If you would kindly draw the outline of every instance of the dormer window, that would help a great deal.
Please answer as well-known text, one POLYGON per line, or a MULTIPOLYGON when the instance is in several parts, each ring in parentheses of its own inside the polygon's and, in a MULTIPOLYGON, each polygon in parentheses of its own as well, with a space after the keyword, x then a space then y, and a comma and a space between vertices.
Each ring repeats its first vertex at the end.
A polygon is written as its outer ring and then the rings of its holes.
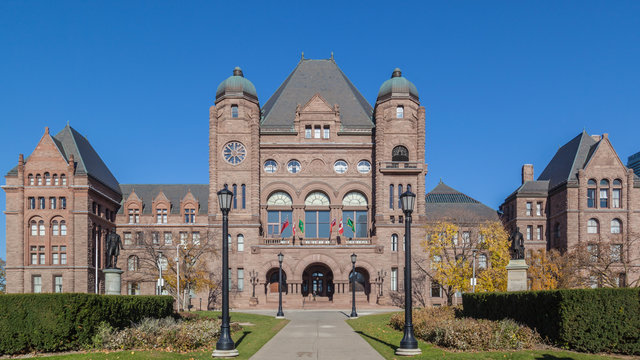
POLYGON ((321 138, 321 127, 319 126, 315 126, 314 129, 314 138, 318 139, 321 138))
POLYGON ((139 223, 139 218, 140 214, 139 209, 135 209, 133 208, 128 210, 129 222, 130 223, 139 223))
POLYGON ((231 105, 231 112, 232 118, 238 118, 239 116, 238 110, 238 106, 236 105, 231 105))
POLYGON ((400 119, 404 117, 404 110, 403 106, 397 106, 396 111, 396 118, 398 118, 400 119))
POLYGON ((305 138, 309 138, 308 139, 312 137, 312 127, 310 125, 306 125, 308 126, 305 126, 305 138))
POLYGON ((323 138, 325 139, 329 139, 330 137, 330 127, 328 126, 324 126, 323 129, 323 138))
POLYGON ((157 222, 158 224, 165 223, 166 225, 167 221, 167 209, 165 208, 157 208, 156 211, 157 222))
POLYGON ((186 223, 195 223, 195 209, 193 208, 185 208, 184 212, 185 222, 186 223))

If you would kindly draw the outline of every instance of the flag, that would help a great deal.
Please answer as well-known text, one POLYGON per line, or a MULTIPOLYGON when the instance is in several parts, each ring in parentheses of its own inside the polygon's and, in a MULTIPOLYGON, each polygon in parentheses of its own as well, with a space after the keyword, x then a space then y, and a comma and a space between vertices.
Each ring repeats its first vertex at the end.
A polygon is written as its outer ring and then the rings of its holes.
POLYGON ((304 233, 304 224, 302 220, 299 220, 298 226, 301 232, 304 233))
POLYGON ((341 218, 339 225, 339 227, 338 231, 340 235, 341 233, 341 236, 344 232, 343 226, 343 222, 341 218))
POLYGON ((333 219, 330 225, 330 235, 332 232, 333 227, 336 225, 336 219, 333 219))
POLYGON ((355 234, 355 228, 354 224, 350 218, 348 218, 347 222, 347 226, 349 226, 355 234))
MULTIPOLYGON (((293 238, 294 237, 295 239, 296 228, 294 224, 292 227, 293 238)), ((295 221, 292 222, 295 224, 295 221)))
POLYGON ((282 234, 285 229, 289 226, 289 221, 287 218, 286 220, 282 225, 280 233, 282 234))

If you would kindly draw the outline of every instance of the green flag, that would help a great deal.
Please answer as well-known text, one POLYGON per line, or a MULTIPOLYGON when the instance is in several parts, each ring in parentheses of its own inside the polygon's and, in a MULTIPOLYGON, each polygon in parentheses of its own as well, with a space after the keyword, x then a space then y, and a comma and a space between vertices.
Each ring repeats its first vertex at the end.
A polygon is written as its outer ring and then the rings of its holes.
POLYGON ((298 225, 299 228, 302 233, 304 233, 304 224, 302 220, 300 218, 298 225))
POLYGON ((354 233, 355 231, 355 227, 353 222, 349 217, 347 221, 347 226, 351 228, 354 233))

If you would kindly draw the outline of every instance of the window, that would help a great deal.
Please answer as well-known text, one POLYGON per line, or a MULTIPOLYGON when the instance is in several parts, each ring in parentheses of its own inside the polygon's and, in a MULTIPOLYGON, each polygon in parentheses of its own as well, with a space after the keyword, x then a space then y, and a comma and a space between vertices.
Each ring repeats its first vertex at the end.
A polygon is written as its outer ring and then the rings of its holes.
POLYGON ((53 177, 53 184, 56 186, 60 185, 59 184, 59 179, 57 174, 54 174, 53 177))
POLYGON ((129 223, 139 223, 139 209, 135 208, 132 208, 128 210, 129 223))
POLYGON ((554 236, 556 239, 560 238, 560 232, 561 232, 560 228, 560 224, 558 223, 556 223, 554 227, 554 236))
MULTIPOLYGON (((193 208, 185 208, 184 211, 184 215, 185 223, 195 223, 195 209, 193 208)), ((235 198, 234 196, 234 200, 235 202, 235 198)))
POLYGON ((51 184, 51 177, 49 173, 47 171, 44 175, 45 180, 45 184, 46 186, 50 186, 51 184))
POLYGON ((38 254, 39 264, 41 265, 45 265, 45 247, 43 246, 39 246, 38 249, 38 254))
POLYGON ((526 240, 530 240, 532 239, 532 235, 533 227, 530 225, 528 225, 526 229, 526 240))
POLYGON ((478 257, 478 268, 481 269, 487 269, 487 256, 484 254, 480 254, 478 257))
POLYGON ((616 280, 616 286, 621 287, 626 287, 626 274, 624 273, 619 273, 615 280, 616 280))
POLYGON ((537 225, 536 240, 542 240, 543 235, 543 226, 539 225, 538 227, 537 225))
POLYGON ((139 283, 135 282, 129 282, 127 285, 127 294, 130 295, 139 295, 140 293, 140 287, 139 283))
POLYGON ((128 257, 128 271, 137 271, 138 269, 138 265, 139 261, 137 256, 133 255, 128 257))
POLYGON ((198 246, 200 245, 200 233, 198 232, 193 232, 192 235, 192 244, 198 246))
POLYGON ((478 233, 478 242, 479 244, 483 244, 485 241, 485 235, 482 233, 478 233))
POLYGON ((312 136, 312 127, 310 125, 306 125, 305 128, 305 138, 311 138, 312 136))
MULTIPOLYGON (((330 236, 329 230, 330 218, 330 212, 327 210, 305 210, 305 238, 329 238, 330 236)), ((352 231, 346 225, 346 219, 344 225, 345 235, 348 231, 352 231)))
POLYGON ((596 189, 594 188, 590 188, 588 189, 587 190, 587 204, 588 208, 594 208, 596 207, 595 203, 596 189))
POLYGON ((614 219, 612 220, 611 221, 611 233, 614 234, 620 234, 622 229, 622 224, 620 220, 618 219, 614 219))
POLYGON ((621 262, 622 260, 622 255, 623 245, 621 244, 614 244, 610 245, 610 253, 611 261, 614 262, 621 262))
POLYGON ((459 235, 457 232, 453 234, 453 242, 456 246, 459 245, 459 240, 458 242, 459 236, 459 235))
POLYGON ((158 245, 160 241, 159 240, 159 233, 154 231, 153 233, 152 231, 152 244, 154 245, 158 245))
POLYGON ((391 239, 391 251, 393 252, 397 252, 398 250, 398 235, 396 234, 392 234, 391 239))
POLYGON ((241 185, 242 200, 241 204, 243 210, 244 209, 246 208, 246 198, 245 200, 246 194, 246 185, 244 184, 241 185))
POLYGON ((32 278, 32 289, 33 293, 41 293, 42 291, 42 277, 39 275, 34 275, 32 278))
POLYGON ((60 263, 59 259, 59 255, 58 251, 59 247, 57 246, 52 246, 52 263, 53 265, 57 265, 60 263))
POLYGON ((470 243, 471 233, 468 231, 464 231, 462 234, 463 245, 469 245, 470 243))
POLYGON ((60 209, 66 209, 66 197, 60 197, 60 209))
POLYGON ((621 206, 621 189, 612 189, 612 208, 620 208, 621 206))
POLYGON ((49 198, 50 202, 50 209, 56 209, 57 207, 57 199, 55 197, 51 197, 49 198))
POLYGON ((66 265, 67 263, 67 256, 66 251, 67 247, 65 246, 60 246, 60 264, 62 265, 66 265))
POLYGON ((231 105, 231 110, 232 118, 238 118, 239 115, 238 110, 238 105, 231 105))
POLYGON ((41 219, 38 223, 39 236, 45 236, 45 227, 43 219, 42 221, 41 219))
POLYGON ((40 186, 44 183, 42 183, 42 178, 40 174, 37 174, 36 177, 37 185, 40 186))
POLYGON ((29 197, 28 200, 28 209, 30 209, 32 210, 36 208, 36 204, 35 199, 34 197, 29 197))
POLYGON ((598 288, 599 282, 597 276, 593 275, 592 274, 589 278, 589 287, 592 288, 598 288))
MULTIPOLYGON (((242 234, 238 234, 237 237, 237 251, 240 252, 244 251, 244 235, 242 234)), ((292 224, 292 226, 296 226, 294 225, 292 224)))
POLYGON ((136 245, 144 245, 144 233, 140 231, 138 232, 136 232, 136 245))
POLYGON ((285 192, 279 191, 271 194, 267 201, 267 205, 276 205, 280 206, 287 205, 292 205, 292 201, 291 197, 285 192))
POLYGON ((526 216, 531 216, 532 214, 532 204, 531 202, 527 202, 526 205, 526 216))
POLYGON ((343 174, 348 170, 348 166, 345 160, 339 160, 334 163, 334 171, 339 174, 343 174))
POLYGON ((396 118, 398 118, 400 119, 404 117, 404 110, 403 106, 397 106, 396 111, 396 118))
POLYGON ((323 138, 325 139, 329 139, 330 137, 330 127, 328 126, 324 126, 323 129, 323 138))
POLYGON ((398 191, 398 208, 401 209, 402 209, 402 203, 401 196, 403 192, 403 188, 402 184, 399 184, 397 189, 398 191))
POLYGON ((164 223, 166 224, 168 220, 168 212, 166 208, 159 208, 157 209, 156 210, 156 220, 158 224, 164 223))
POLYGON ((366 160, 363 160, 358 163, 357 168, 358 172, 359 172, 363 174, 369 173, 371 169, 371 164, 370 162, 366 160))
POLYGON ((237 186, 238 185, 234 184, 232 186, 233 197, 232 202, 233 200, 233 209, 237 209, 237 186))
POLYGON ((293 224, 292 211, 290 210, 283 210, 279 211, 269 210, 267 213, 267 236, 270 238, 283 238, 292 236, 292 227, 297 224, 293 224), (283 229, 282 228, 287 221, 290 225, 283 229))
POLYGON ((399 146, 394 147, 392 151, 392 161, 409 161, 409 154, 407 148, 403 146, 399 145, 399 146))
POLYGON ((609 181, 603 178, 600 182, 600 208, 607 208, 608 206, 609 181))
POLYGON ((126 232, 122 235, 124 235, 124 245, 131 245, 133 244, 132 239, 132 234, 130 232, 126 232))
POLYGON ((595 219, 590 219, 588 220, 587 229, 587 233, 591 234, 595 234, 599 233, 599 224, 597 220, 595 219))
POLYGON ((237 271, 237 290, 239 291, 243 291, 244 289, 244 269, 242 268, 238 268, 237 271))
POLYGON ((37 247, 35 246, 31 246, 30 249, 30 260, 31 258, 30 264, 33 265, 37 265, 38 256, 37 253, 37 247))
POLYGON ((587 247, 587 251, 589 254, 589 261, 592 262, 597 262, 599 255, 599 249, 597 244, 588 244, 587 247))
POLYGON ((54 292, 57 293, 62 293, 63 291, 63 280, 62 276, 54 276, 54 292))
POLYGON ((314 138, 318 139, 321 138, 321 127, 319 126, 315 126, 314 129, 314 138))
POLYGON ((34 178, 32 174, 29 174, 28 177, 28 184, 31 186, 35 185, 34 184, 34 178))
POLYGON ((66 176, 63 174, 60 175, 61 183, 64 186, 68 185, 67 184, 66 176))
POLYGON ((542 202, 537 202, 536 205, 536 216, 542 216, 542 202))
POLYGON ((266 160, 264 164, 264 171, 267 173, 274 173, 276 172, 278 167, 276 161, 274 160, 266 160))
POLYGON ((187 243, 188 236, 187 232, 180 232, 179 234, 180 244, 181 246, 185 246, 187 243))
POLYGON ((58 236, 60 235, 60 231, 59 224, 57 220, 53 220, 52 223, 52 235, 54 236, 58 236))
POLYGON ((395 268, 395 267, 391 269, 391 279, 390 283, 391 291, 397 291, 398 289, 398 268, 395 268))
POLYGON ((45 199, 44 197, 39 197, 38 200, 38 209, 44 209, 46 208, 45 199))
POLYGON ((300 172, 301 170, 301 166, 299 161, 295 160, 290 160, 287 165, 287 169, 289 172, 294 174, 300 172))
POLYGON ((67 234, 67 229, 66 222, 63 220, 61 220, 60 223, 60 235, 62 236, 66 236, 67 234))
POLYGON ((343 222, 344 236, 347 238, 364 238, 368 237, 368 215, 366 210, 360 210, 356 211, 348 210, 343 210, 342 214, 343 222))
POLYGON ((440 298, 441 296, 441 286, 436 281, 432 281, 431 284, 431 297, 440 298))
POLYGON ((442 259, 443 258, 439 255, 434 255, 432 258, 432 260, 430 266, 431 269, 434 270, 438 268, 438 264, 441 263, 442 259))
POLYGON ((394 207, 394 185, 392 184, 390 185, 389 186, 389 205, 390 209, 393 209, 394 207))
POLYGON ((170 232, 165 232, 164 235, 164 244, 167 245, 171 245, 172 243, 172 233, 170 232))

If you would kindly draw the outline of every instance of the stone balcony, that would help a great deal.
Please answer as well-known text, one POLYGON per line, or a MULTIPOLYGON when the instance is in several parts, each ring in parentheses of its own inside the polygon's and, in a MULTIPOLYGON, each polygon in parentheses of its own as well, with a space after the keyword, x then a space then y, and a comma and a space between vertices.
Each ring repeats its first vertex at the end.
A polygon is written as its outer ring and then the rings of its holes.
POLYGON ((378 165, 380 172, 385 173, 415 174, 420 173, 425 169, 426 165, 420 162, 396 161, 379 161, 378 165))
POLYGON ((297 246, 314 245, 350 246, 357 245, 372 245, 372 239, 370 238, 341 239, 313 238, 299 238, 295 239, 288 238, 284 239, 280 238, 263 238, 261 244, 262 245, 268 245, 283 246, 293 245, 297 246))

